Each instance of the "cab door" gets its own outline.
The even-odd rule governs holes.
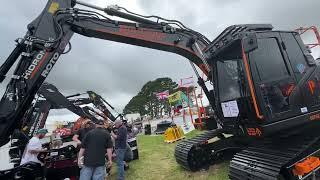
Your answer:
[[[266,33],[257,33],[257,42],[258,48],[248,53],[248,57],[256,94],[260,109],[265,118],[268,122],[274,122],[294,116],[302,112],[300,107],[302,102],[300,92],[296,85],[297,83],[287,56],[285,52],[285,47],[278,32],[268,32]]]
[[[286,52],[290,61],[293,71],[298,83],[297,83],[300,88],[303,99],[306,105],[307,111],[310,112],[318,110],[320,106],[320,73],[319,69],[316,65],[315,61],[303,42],[299,34],[293,33],[281,32],[280,35],[285,45]]]

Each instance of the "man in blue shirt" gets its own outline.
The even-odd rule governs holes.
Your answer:
[[[127,128],[123,125],[122,120],[116,120],[115,122],[115,126],[118,130],[116,134],[112,132],[111,131],[111,135],[115,140],[115,147],[116,155],[118,170],[118,180],[123,180],[125,179],[124,172],[124,158],[126,150],[127,142]]]

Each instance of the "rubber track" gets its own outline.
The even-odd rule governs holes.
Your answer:
[[[197,170],[202,167],[195,167],[193,163],[194,159],[192,159],[192,154],[194,154],[195,149],[196,149],[201,146],[200,145],[204,143],[208,140],[217,136],[220,133],[216,130],[211,130],[205,132],[190,139],[186,139],[182,141],[181,141],[176,145],[175,152],[175,157],[178,164],[179,164],[186,169],[193,171]],[[197,157],[197,161],[200,160],[201,164],[204,165],[208,163],[209,159],[204,156],[200,157]]]
[[[319,137],[306,137],[300,138],[290,139],[291,142],[286,141],[272,142],[272,140],[251,146],[235,155],[230,163],[229,178],[232,180],[278,180],[280,177],[280,172],[285,168],[296,159],[300,155],[304,153],[307,149],[313,145],[319,146]]]

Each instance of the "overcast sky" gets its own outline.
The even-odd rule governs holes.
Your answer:
[[[181,78],[193,75],[192,70],[187,60],[183,57],[174,54],[123,44],[84,37],[79,35],[74,35],[71,41],[73,48],[70,53],[62,56],[49,75],[47,81],[57,86],[61,92],[67,95],[88,90],[93,90],[102,95],[120,111],[127,103],[141,88],[143,84],[150,80],[167,76],[177,81]],[[215,37],[229,25],[251,23],[272,23],[276,29],[292,30],[301,26],[320,25],[319,0],[230,0],[204,0],[198,1],[174,0],[85,0],[88,2],[101,6],[117,4],[137,13],[149,15],[154,14],[170,19],[176,19],[181,21],[187,26],[204,34],[211,40]],[[46,0],[6,0],[0,7],[0,31],[1,35],[0,50],[0,62],[2,63],[10,53],[14,47],[14,40],[19,37],[23,37],[26,31],[26,27],[42,10],[46,4]],[[54,110],[49,119],[69,120],[76,116],[70,114],[66,115],[67,111],[58,112]],[[6,86],[2,83],[1,87],[2,89]]]

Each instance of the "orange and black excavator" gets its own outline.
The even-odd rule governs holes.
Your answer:
[[[282,178],[287,179],[303,179],[314,175],[319,166],[319,159],[315,156],[320,148],[320,134],[317,130],[320,126],[320,82],[320,66],[318,61],[313,58],[309,50],[303,42],[298,32],[274,30],[271,24],[247,24],[233,25],[227,28],[214,40],[210,40],[200,33],[189,28],[179,21],[167,19],[157,16],[146,16],[134,13],[121,6],[100,7],[78,0],[48,0],[47,4],[39,16],[28,25],[26,35],[18,40],[15,48],[0,68],[0,80],[4,79],[8,71],[19,58],[16,68],[4,94],[0,102],[0,144],[5,145],[13,131],[21,128],[23,116],[31,104],[36,93],[60,57],[71,50],[70,40],[75,34],[171,52],[185,57],[190,63],[198,78],[198,83],[202,88],[215,112],[215,117],[210,119],[218,125],[213,129],[194,138],[178,143],[175,150],[176,161],[185,168],[191,170],[196,170],[205,165],[212,164],[221,158],[226,151],[233,150],[237,151],[230,163],[229,179],[262,179],[269,180]],[[0,172],[0,177],[18,172],[28,175],[21,166],[11,170]],[[208,88],[198,72],[195,66],[199,67],[213,87]],[[85,6],[86,10],[79,7]],[[111,19],[118,16],[117,20]]]

